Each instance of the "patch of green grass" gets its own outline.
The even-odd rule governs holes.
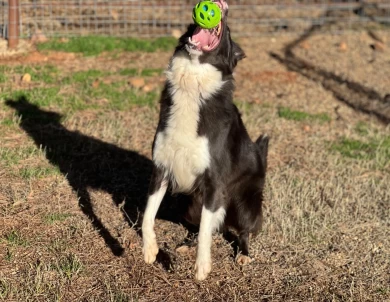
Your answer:
[[[98,108],[99,107],[94,104],[89,104],[87,103],[81,98],[82,94],[81,92],[80,95],[73,95],[75,94],[68,95],[64,95],[64,97],[66,100],[66,107],[63,106],[63,108],[71,112],[81,111],[82,110],[94,108]],[[67,118],[65,117],[65,115],[63,119]]]
[[[389,288],[383,287],[382,288],[378,288],[377,287],[376,292],[382,295],[387,295],[390,291],[390,286]]]
[[[4,238],[9,245],[14,246],[24,246],[22,247],[28,246],[28,241],[21,236],[17,231],[14,230],[4,236]]]
[[[120,291],[118,291],[112,294],[112,301],[117,302],[125,302],[134,301],[133,299],[130,300],[129,296],[124,293]],[[136,301],[138,300],[134,300]]]
[[[331,149],[339,152],[342,156],[355,159],[362,160],[375,160],[379,168],[383,168],[390,163],[390,137],[386,137],[382,138],[371,138],[364,142],[359,140],[346,138],[340,139],[342,140],[331,145]]]
[[[8,76],[6,74],[0,73],[0,84],[4,83],[8,81]]]
[[[60,94],[60,87],[37,87],[27,90],[17,90],[0,94],[0,98],[8,100],[16,100],[25,99],[30,103],[36,105],[41,108],[50,107],[57,107],[66,111],[72,112],[92,107],[80,99],[81,92]],[[34,109],[30,110],[27,109],[23,111],[23,120],[36,120],[40,122],[49,122],[56,118],[51,114]],[[59,117],[59,122],[66,118],[66,114],[64,114]],[[20,123],[20,116],[17,116],[17,119]]]
[[[85,83],[87,82],[103,76],[109,74],[108,72],[105,72],[101,70],[91,69],[89,70],[76,72],[72,74],[70,82]]]
[[[361,122],[358,122],[355,126],[355,131],[359,134],[363,136],[368,135],[369,133],[369,128],[367,124],[363,122],[359,121]]]
[[[59,95],[60,87],[36,87],[31,89],[25,90],[17,90],[9,92],[0,93],[0,98],[5,99],[17,100],[23,98],[27,100],[31,103],[40,107],[55,105],[60,106],[64,105],[64,100],[63,96]]]
[[[69,279],[70,279],[81,271],[83,267],[82,263],[74,254],[70,254],[65,257],[59,260],[59,261],[56,266],[58,271]]]
[[[4,279],[0,279],[0,299],[5,300],[9,296],[11,291],[11,287],[9,283]]]
[[[3,73],[1,74],[9,72],[11,69],[11,67],[4,65],[0,65],[0,73]]]
[[[18,174],[23,178],[28,180],[40,178],[44,178],[53,175],[61,175],[60,171],[58,167],[44,167],[38,166],[36,167],[23,167],[20,169]]]
[[[10,166],[18,164],[21,160],[24,160],[32,157],[36,155],[41,151],[34,146],[30,146],[28,147],[24,147],[10,148],[6,147],[4,148],[0,148],[0,160],[4,162],[7,166]]]
[[[120,110],[125,110],[134,105],[149,106],[153,104],[157,97],[157,93],[154,91],[146,93],[130,88],[124,81],[108,84],[100,83],[98,87],[94,88],[87,82],[80,86],[76,85],[76,92],[59,94],[59,87],[37,88],[33,88],[29,90],[19,90],[8,93],[0,94],[0,98],[15,100],[23,98],[27,100],[32,104],[36,105],[41,108],[56,107],[66,112],[59,117],[60,121],[54,120],[55,116],[39,110],[24,110],[22,119],[40,122],[61,122],[72,112],[88,109],[108,108]],[[79,75],[76,79],[81,81],[88,78],[92,73]],[[106,98],[107,102],[100,102]],[[20,115],[16,118],[20,119]]]
[[[102,52],[123,51],[127,51],[132,52],[136,51],[145,52],[154,52],[160,50],[164,51],[173,49],[176,45],[176,39],[169,37],[165,37],[152,40],[150,39],[122,38],[98,36],[86,36],[82,37],[76,37],[70,38],[68,42],[62,42],[58,39],[53,39],[47,42],[39,44],[37,45],[39,51],[48,50],[81,53],[85,56],[92,56],[101,54]]]
[[[107,99],[109,104],[108,106],[113,109],[120,110],[125,110],[129,108],[134,105],[145,105],[149,106],[153,104],[157,97],[156,93],[154,92],[145,93],[128,87],[123,87],[123,83],[117,82],[118,83],[107,84],[101,83],[97,89],[91,88],[85,92],[89,98],[96,99]]]
[[[138,70],[134,68],[124,68],[126,69],[121,69],[119,72],[120,75],[125,76],[134,76],[138,75]]]
[[[134,293],[131,294],[131,296],[125,293],[119,288],[118,288],[116,284],[104,283],[105,287],[105,292],[107,292],[108,296],[106,299],[107,301],[116,302],[124,302],[135,301],[139,301],[138,297],[134,295]]]
[[[42,82],[47,84],[51,84],[56,83],[57,79],[57,74],[59,73],[59,69],[56,66],[48,64],[49,65],[39,65],[35,66],[21,65],[14,67],[13,72],[14,73],[21,74],[25,74],[27,73],[31,75],[31,80],[37,82]]]
[[[4,118],[4,119],[0,121],[0,124],[3,125],[7,126],[11,126],[15,124],[14,120],[9,118]]]
[[[5,256],[5,260],[9,262],[12,261],[14,255],[12,251],[11,250],[7,248]]]
[[[141,76],[146,76],[144,77],[153,76],[160,75],[162,74],[164,70],[160,68],[156,68],[158,69],[143,69],[141,72]]]
[[[314,114],[310,114],[305,112],[293,110],[289,109],[291,108],[284,107],[280,107],[278,111],[279,118],[280,117],[288,120],[301,121],[317,121],[322,123],[331,121],[331,118],[326,113]]]
[[[121,69],[119,72],[120,75],[125,76],[141,76],[146,77],[160,75],[164,72],[164,69],[159,68],[153,69],[154,68],[150,69],[149,68],[140,70],[140,71],[134,68],[124,68],[126,69]]]
[[[53,224],[56,222],[62,222],[66,220],[68,218],[72,216],[71,214],[65,213],[52,213],[45,216],[44,216],[43,220],[48,224]]]
[[[0,84],[4,83],[8,81],[8,78],[7,73],[9,73],[11,69],[10,67],[6,66],[0,66]]]
[[[64,254],[64,253],[67,249],[68,243],[62,238],[56,238],[50,242],[47,246],[47,249],[53,253],[56,254]]]

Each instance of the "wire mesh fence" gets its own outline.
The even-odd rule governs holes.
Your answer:
[[[6,29],[8,22],[8,3],[0,1],[0,37],[6,37]]]
[[[46,37],[61,36],[96,35],[151,37],[166,36],[171,35],[174,30],[182,32],[191,21],[192,7],[198,0],[113,0],[109,1],[95,0],[65,0],[61,1],[39,0],[19,0],[19,29],[20,37],[27,38],[38,32],[43,33]],[[353,29],[363,24],[373,26],[390,26],[390,0],[252,0],[229,0],[229,23],[236,36],[255,36],[278,33],[302,32],[314,25],[328,25],[327,30],[340,31],[348,29]],[[8,39],[10,22],[8,14],[10,1],[0,3],[0,34]]]

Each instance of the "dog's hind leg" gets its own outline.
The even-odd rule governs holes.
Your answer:
[[[153,263],[156,259],[158,252],[158,245],[156,239],[156,235],[154,229],[155,218],[160,205],[163,198],[167,190],[168,182],[164,174],[163,170],[157,167],[154,167],[150,184],[149,189],[149,195],[143,219],[142,227],[143,247],[143,251],[144,259],[146,263]]]
[[[256,145],[258,146],[261,159],[263,166],[266,171],[267,167],[267,162],[268,152],[269,140],[270,140],[269,136],[265,134],[266,135],[261,135],[256,141]]]
[[[195,278],[200,281],[205,279],[211,271],[212,266],[211,255],[212,233],[223,223],[225,215],[225,210],[222,206],[214,212],[210,210],[203,206],[202,210],[200,226],[198,240],[198,245],[196,262],[195,267]]]
[[[249,232],[244,231],[239,234],[238,239],[238,253],[236,258],[236,262],[241,265],[245,265],[248,264],[254,260],[249,257]]]

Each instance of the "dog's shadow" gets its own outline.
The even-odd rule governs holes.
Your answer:
[[[15,100],[7,100],[6,104],[15,110],[20,119],[20,127],[34,140],[36,147],[45,149],[45,155],[52,165],[56,166],[66,178],[73,190],[77,193],[80,209],[88,218],[93,226],[99,233],[114,255],[119,256],[123,254],[124,250],[117,238],[113,236],[95,213],[88,188],[105,191],[110,194],[115,205],[120,206],[123,202],[124,219],[129,220],[131,225],[138,229],[141,218],[139,214],[143,212],[147,200],[149,181],[153,165],[151,160],[133,151],[127,150],[88,136],[76,131],[70,131],[61,124],[61,115],[55,112],[46,111],[31,103],[23,96]],[[161,206],[157,217],[166,220],[176,223],[182,223],[181,218],[188,201],[185,196],[178,196],[174,197],[167,195]],[[167,260],[167,255],[163,255],[163,266],[168,268],[170,264]]]

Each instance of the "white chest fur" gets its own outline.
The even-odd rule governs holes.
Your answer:
[[[221,73],[214,67],[209,64],[200,64],[197,57],[190,59],[183,57],[174,57],[166,74],[167,78],[171,85],[170,93],[173,103],[167,125],[164,131],[157,134],[153,154],[153,159],[156,165],[164,168],[168,172],[173,189],[178,192],[187,192],[191,190],[196,179],[196,177],[203,173],[210,165],[210,157],[207,137],[199,137],[197,133],[200,109],[204,101],[214,93],[220,89],[223,84]]]

